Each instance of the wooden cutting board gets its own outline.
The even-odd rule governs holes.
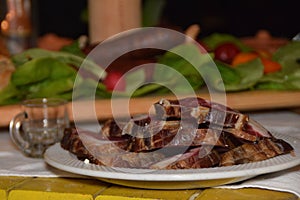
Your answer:
[[[147,113],[151,110],[151,105],[163,98],[168,98],[173,99],[176,97],[168,95],[170,96],[155,96],[136,98],[132,98],[128,103],[128,99],[118,99],[114,101],[107,99],[96,100],[95,102],[87,101],[72,102],[68,103],[69,118],[72,122],[75,118],[77,123],[77,121],[104,120],[114,116],[117,117],[122,117],[129,113],[133,115]],[[285,108],[290,109],[300,109],[300,91],[245,91],[247,92],[227,93],[226,96],[226,105],[243,112],[250,111],[277,109],[281,109]],[[21,107],[19,105],[0,106],[0,127],[4,127],[8,126],[10,121],[17,113],[21,112]],[[210,95],[207,93],[202,93],[197,96],[210,100]]]

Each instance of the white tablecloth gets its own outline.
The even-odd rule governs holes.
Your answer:
[[[23,156],[11,141],[9,137],[8,129],[0,130],[0,176],[27,176],[50,177],[80,177],[77,175],[61,171],[49,166],[45,163],[43,159],[36,159]],[[257,177],[250,180],[245,181],[242,183],[225,186],[220,186],[223,188],[232,188],[255,187],[271,189],[292,192],[300,197],[300,166],[299,166],[292,169]],[[300,115],[290,111],[272,111],[268,112],[248,113],[252,119],[257,121],[271,131],[275,131],[279,133],[283,133],[300,139]],[[90,124],[84,124],[88,129],[92,129]]]

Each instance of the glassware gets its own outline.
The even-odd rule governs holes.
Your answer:
[[[64,129],[69,126],[69,122],[66,101],[62,99],[52,98],[43,98],[41,99],[35,99],[27,100],[23,101],[22,106],[23,112],[19,113],[11,120],[10,125],[10,134],[11,138],[18,147],[26,156],[39,158],[43,157],[43,154],[48,147],[58,142],[62,139]]]
[[[30,47],[31,47],[32,26],[31,19],[31,0],[6,0],[7,8],[7,12],[5,18],[1,23],[1,31],[4,38],[8,50],[10,54],[14,54],[19,53]]]

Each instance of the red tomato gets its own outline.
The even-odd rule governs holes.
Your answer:
[[[111,91],[115,90],[120,91],[125,91],[126,86],[126,82],[124,78],[122,78],[122,73],[115,71],[111,71],[113,72],[108,72],[108,73],[104,80],[103,81],[104,85],[106,86],[107,90]]]
[[[238,46],[233,43],[229,42],[225,42],[227,43],[223,43],[216,47],[214,51],[215,57],[215,59],[223,62],[229,64],[231,64],[232,61],[235,56],[241,51]]]

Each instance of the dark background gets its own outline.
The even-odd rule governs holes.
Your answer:
[[[178,27],[184,30],[190,25],[196,23],[201,26],[201,31],[200,38],[215,32],[228,33],[239,37],[244,36],[251,36],[261,29],[267,29],[273,36],[280,37],[290,38],[297,34],[300,30],[299,26],[300,0],[287,0],[283,1],[271,0],[245,0],[241,1],[233,0],[211,0],[207,1],[195,0],[166,0],[160,24],[174,26]],[[51,32],[63,37],[77,38],[82,34],[88,35],[88,27],[87,20],[83,18],[86,10],[87,0],[32,0],[33,8],[33,17],[37,35],[41,36],[47,33]],[[3,13],[5,0],[1,0],[1,20],[3,17]]]
[[[177,24],[183,27],[186,27],[191,24],[198,23],[202,27],[203,35],[206,35],[215,32],[231,33],[237,36],[247,36],[255,34],[260,29],[267,29],[272,35],[280,37],[286,37],[290,38],[297,34],[300,30],[299,22],[300,16],[300,0],[286,0],[282,1],[272,0],[244,0],[240,1],[234,0],[211,0],[207,1],[187,0],[183,1],[179,0],[168,0],[164,13],[165,17],[172,23]]]

